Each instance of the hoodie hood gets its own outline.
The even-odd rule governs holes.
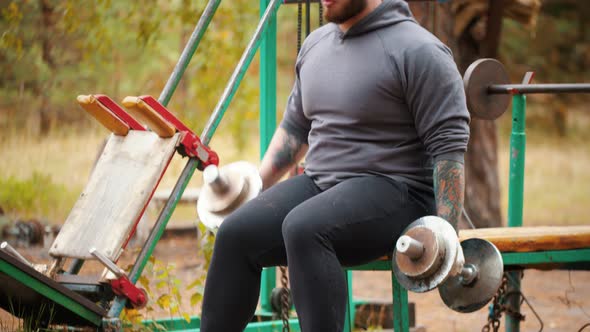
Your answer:
[[[345,33],[341,34],[342,39],[360,35],[405,21],[416,21],[413,17],[406,1],[400,0],[383,0],[381,4],[374,10],[354,25]]]

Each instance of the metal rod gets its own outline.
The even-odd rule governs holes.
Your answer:
[[[461,283],[466,286],[470,285],[477,277],[478,275],[478,270],[476,266],[472,264],[465,264],[462,269],[461,274],[461,279],[462,277]]]
[[[137,258],[129,275],[129,278],[133,284],[138,280],[143,270],[157,243],[161,237],[172,214],[195,170],[199,161],[195,158],[189,158],[171,194],[152,229]],[[222,0],[210,0],[201,16],[170,77],[158,100],[163,106],[167,105],[198,46],[214,15],[221,1]],[[118,296],[108,313],[108,317],[118,317],[123,309],[127,300],[125,297]]]
[[[96,249],[97,248],[92,248],[89,252],[109,270],[118,278],[125,276],[125,271],[123,270],[119,267],[107,257]]]
[[[139,278],[143,270],[157,243],[161,237],[172,214],[195,170],[198,164],[198,159],[194,158],[190,158],[187,163],[174,187],[170,196],[160,214],[137,258],[129,274],[130,281],[135,284]],[[118,296],[108,313],[108,317],[118,317],[125,306],[127,299],[124,297]]]
[[[407,235],[402,235],[398,240],[396,244],[396,248],[397,252],[407,256],[412,259],[417,259],[423,256],[425,248],[422,243]]]
[[[0,244],[0,249],[4,251],[14,257],[26,264],[32,267],[33,265],[23,256],[7,242],[5,241]]]
[[[526,96],[522,94],[517,94],[513,95],[512,130],[510,144],[509,198],[508,207],[508,227],[517,227],[522,226],[523,222],[524,179],[526,142]],[[506,332],[520,332],[520,319],[511,315],[506,315]],[[511,296],[507,301],[508,306],[513,312],[520,313],[520,297]],[[514,275],[515,282],[510,282],[507,288],[511,291],[520,291],[520,276],[518,272],[507,272]]]
[[[75,258],[77,259],[73,259],[68,269],[67,274],[71,274],[74,275],[78,274],[82,267],[85,261],[82,259]]]
[[[229,185],[226,179],[222,177],[217,166],[213,165],[209,165],[203,172],[203,182],[211,187],[211,188],[216,194],[221,195],[225,193],[229,190]]]
[[[205,9],[199,20],[176,65],[164,88],[159,97],[158,100],[162,105],[167,106],[190,61],[198,46],[221,1],[222,0],[210,0],[207,4]]]
[[[201,140],[203,144],[208,145],[224,114],[238,88],[242,78],[247,70],[260,43],[263,32],[271,19],[279,8],[282,0],[271,0],[255,31],[254,35],[250,41],[243,54],[226,87],[221,97],[203,131],[201,135]]]
[[[529,94],[552,93],[590,93],[590,84],[584,83],[577,84],[519,84],[497,85],[490,85],[488,88],[488,93],[493,94]]]
[[[310,34],[311,30],[311,4],[310,0],[306,0],[306,37]]]
[[[260,95],[259,137],[260,151],[260,159],[262,159],[267,150],[269,144],[276,129],[276,94],[277,40],[277,21],[275,17],[269,23],[262,38],[260,46],[260,71],[259,75]],[[263,268],[261,277],[260,296],[260,306],[262,311],[272,312],[271,294],[276,285],[276,267]],[[298,8],[298,31],[297,35],[298,45],[300,45],[301,35],[301,20],[302,16],[299,10],[302,6],[300,1]],[[269,5],[270,0],[260,0],[259,9],[261,19]]]

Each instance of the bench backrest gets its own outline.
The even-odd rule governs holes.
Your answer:
[[[140,218],[175,151],[180,135],[177,134],[170,138],[161,138],[152,132],[142,131],[130,131],[127,136],[111,135],[94,169],[86,186],[74,206],[49,251],[52,257],[67,257],[83,259],[94,259],[88,250],[95,248],[115,262],[118,258],[124,245]]]

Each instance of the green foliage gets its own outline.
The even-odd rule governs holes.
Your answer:
[[[0,4],[0,28],[3,32],[0,41],[0,67],[3,73],[0,79],[0,107],[8,110],[6,126],[21,126],[27,124],[27,119],[41,116],[40,124],[54,128],[71,122],[90,121],[79,109],[75,103],[76,94],[105,93],[119,101],[126,95],[150,94],[158,96],[205,7],[206,1],[177,0],[173,1],[129,0],[115,1],[103,0],[91,3],[92,10],[88,10],[89,2],[70,0],[44,0],[40,1],[10,1]],[[258,21],[258,6],[247,0],[237,0],[229,2],[222,2],[177,92],[169,108],[199,134],[216,104]],[[245,145],[245,131],[256,125],[257,111],[257,73],[250,71],[233,103],[234,115],[224,121],[239,143]]]
[[[14,177],[0,178],[0,204],[7,214],[17,214],[22,217],[32,217],[53,216],[53,212],[67,209],[76,200],[76,194],[69,190],[63,185],[59,185],[54,183],[49,175],[34,172],[31,177],[21,180]]]
[[[505,20],[505,26],[501,50],[502,60],[509,69],[518,74],[518,78],[522,78],[525,70],[536,70],[538,81],[555,83],[560,82],[573,82],[587,80],[587,74],[590,69],[590,36],[587,32],[590,27],[587,17],[590,13],[590,8],[585,0],[580,1],[554,1],[542,7],[536,30],[532,32],[522,28],[519,24],[511,20]]]
[[[157,308],[164,310],[168,313],[170,317],[180,316],[190,323],[190,315],[181,309],[182,297],[181,290],[183,289],[180,279],[174,276],[175,265],[165,263],[151,256],[143,273],[138,280],[138,284],[148,293],[149,301],[145,309],[141,310],[133,309],[125,309],[122,314],[122,319],[126,327],[125,331],[150,331],[152,330],[165,331],[165,327],[160,325],[154,321],[148,326],[144,325],[143,321],[150,318],[151,313]]]

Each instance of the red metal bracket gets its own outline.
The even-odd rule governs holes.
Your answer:
[[[175,116],[154,98],[148,95],[138,97],[163,117],[167,121],[175,127],[182,135],[180,143],[182,149],[178,152],[186,156],[198,158],[201,162],[200,169],[210,165],[219,165],[219,160],[218,155],[208,147],[204,145],[196,134],[186,126]]]
[[[119,296],[123,296],[128,299],[130,304],[131,304],[132,308],[139,309],[145,307],[148,301],[148,297],[146,292],[144,289],[136,287],[128,278],[127,276],[121,276],[116,279],[110,280],[111,287],[114,293]]]
[[[97,94],[93,96],[104,106],[112,112],[119,118],[124,122],[128,124],[131,129],[136,130],[144,131],[147,129],[132,117],[115,102],[109,97],[105,95]]]

